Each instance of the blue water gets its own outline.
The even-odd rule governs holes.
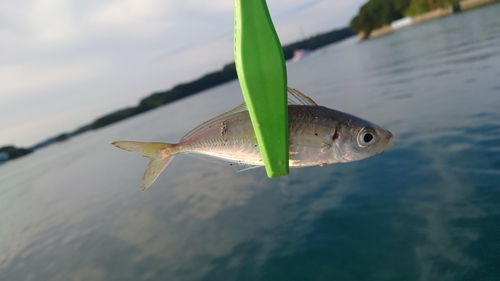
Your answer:
[[[178,156],[148,191],[140,191],[142,176],[148,160],[115,148],[110,143],[116,140],[158,141],[175,142],[194,126],[239,104],[241,97],[238,83],[232,82],[139,116],[49,147],[0,166],[0,280],[500,280],[500,16],[500,4],[444,18],[402,30],[391,35],[360,43],[353,39],[326,48],[303,60],[288,65],[290,86],[298,88],[321,104],[368,119],[394,132],[397,143],[393,148],[372,158],[357,162],[291,170],[288,177],[268,179],[263,168],[237,173],[229,168],[185,156]]]

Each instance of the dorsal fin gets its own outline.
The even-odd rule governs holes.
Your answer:
[[[300,105],[317,106],[317,104],[309,97],[305,95],[298,90],[290,87],[288,87],[288,104],[291,105]]]

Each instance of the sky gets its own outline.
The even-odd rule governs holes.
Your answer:
[[[180,83],[192,81],[206,73],[221,69],[223,65],[233,61],[233,0],[15,0],[17,1],[0,1],[0,146],[9,145],[28,147],[64,132],[69,132],[115,110],[135,105],[143,98],[154,92],[167,90]],[[346,26],[366,0],[268,0],[267,4],[281,43],[285,45],[319,33]]]

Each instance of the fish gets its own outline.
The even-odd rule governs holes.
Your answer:
[[[392,133],[373,123],[347,113],[317,105],[313,100],[296,89],[288,87],[289,162],[289,167],[321,166],[334,163],[343,163],[361,160],[380,153],[389,148],[395,144]],[[213,162],[229,166],[238,171],[242,171],[264,166],[263,161],[246,106],[244,102],[235,108],[209,120],[197,126],[189,132],[177,143],[122,141],[116,141],[112,143],[116,147],[148,157],[150,161],[143,178],[142,190],[149,188],[175,156],[179,154],[185,154]]]

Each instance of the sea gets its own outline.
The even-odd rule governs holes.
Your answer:
[[[320,104],[367,119],[391,131],[397,144],[383,153],[362,161],[290,170],[289,176],[268,179],[263,168],[238,173],[227,167],[183,155],[177,156],[153,185],[144,192],[140,188],[148,159],[115,148],[110,142],[123,140],[176,142],[193,127],[240,104],[242,97],[238,82],[234,81],[135,117],[36,151],[32,154],[0,165],[0,280],[198,280],[202,281],[251,280],[419,280],[500,280],[500,8],[497,4],[406,28],[389,35],[361,42],[354,38],[326,47],[299,61],[288,63],[288,84],[300,90]]]

